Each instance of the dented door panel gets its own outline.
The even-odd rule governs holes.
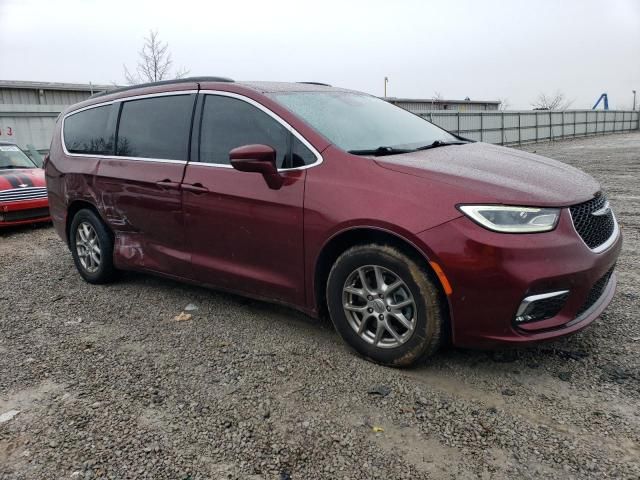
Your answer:
[[[185,251],[184,220],[182,209],[182,194],[179,188],[186,162],[175,162],[123,159],[101,159],[96,180],[96,191],[100,193],[100,206],[115,235],[115,261],[118,268],[143,268],[179,276],[188,276],[190,269],[190,255]]]

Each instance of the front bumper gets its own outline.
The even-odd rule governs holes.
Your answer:
[[[0,228],[14,226],[51,221],[50,220],[49,207],[47,198],[16,201],[14,202],[6,202],[0,203]]]
[[[419,234],[419,239],[430,258],[440,265],[452,287],[452,294],[448,296],[450,311],[453,343],[458,346],[471,347],[490,347],[502,344],[523,344],[552,339],[579,331],[598,317],[611,301],[616,287],[616,274],[606,275],[615,264],[621,249],[622,239],[619,233],[606,250],[596,253],[588,248],[574,230],[568,210],[563,209],[555,231],[535,234],[505,234],[492,232],[484,229],[464,216]],[[526,297],[565,290],[569,292],[561,309],[551,318],[525,323],[516,323],[515,318],[521,304]],[[599,290],[597,299],[591,298],[594,285],[606,276],[606,284]]]

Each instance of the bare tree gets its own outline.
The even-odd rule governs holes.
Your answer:
[[[432,110],[436,108],[436,104],[438,103],[442,103],[443,98],[442,94],[438,91],[435,91],[433,96],[431,100],[431,108]]]
[[[172,71],[173,60],[171,54],[168,49],[168,43],[161,42],[157,31],[151,30],[148,37],[145,38],[145,42],[142,48],[139,52],[139,60],[136,69],[132,72],[124,65],[124,74],[126,82],[130,85],[147,82],[152,82],[174,78],[180,78],[190,73],[184,68]]]
[[[508,110],[511,104],[510,103],[509,99],[505,97],[506,98],[503,98],[499,99],[500,103],[499,106],[499,110],[504,111]]]
[[[565,96],[561,91],[557,91],[554,95],[548,95],[544,93],[540,93],[536,100],[530,104],[537,110],[565,110],[569,108],[573,102],[573,100],[568,100]]]

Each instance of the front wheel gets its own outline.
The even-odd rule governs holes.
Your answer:
[[[385,365],[401,367],[410,365],[421,358],[433,353],[439,348],[444,331],[444,311],[439,290],[422,266],[394,247],[373,244],[353,247],[344,252],[336,261],[329,275],[326,295],[330,315],[336,329],[345,341],[366,358]]]

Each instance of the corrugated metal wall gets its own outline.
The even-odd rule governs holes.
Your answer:
[[[48,90],[44,90],[44,99],[43,104],[52,105],[71,105],[88,99],[91,95],[89,92],[77,91]]]
[[[87,99],[91,96],[91,92],[83,91],[63,90],[53,89],[49,90],[45,89],[25,88],[0,88],[0,104],[44,105],[71,105]]]
[[[459,111],[498,111],[498,105],[491,103],[484,103],[446,101],[436,101],[432,102],[426,101],[408,101],[388,99],[389,102],[413,113],[419,114],[437,110],[443,110],[443,106],[446,105],[444,110]]]
[[[38,151],[48,151],[57,116],[67,106],[59,105],[6,105],[0,104],[0,140],[14,142],[24,149],[28,145],[33,145]]]
[[[76,90],[29,88],[20,88],[2,87],[0,91],[0,140],[13,142],[24,148],[30,144],[40,151],[48,151],[57,116],[70,105],[83,101],[91,96],[91,92],[86,90]]]
[[[38,93],[36,90],[28,89],[22,89],[0,88],[0,103],[5,104],[39,104]]]
[[[14,133],[13,137],[7,136],[5,131],[5,135],[0,136],[0,140],[10,141],[18,144],[21,148],[26,149],[28,145],[33,145],[38,151],[48,151],[51,143],[52,135],[55,125],[56,116],[41,117],[8,117],[4,118],[0,117],[0,123],[13,125]]]

